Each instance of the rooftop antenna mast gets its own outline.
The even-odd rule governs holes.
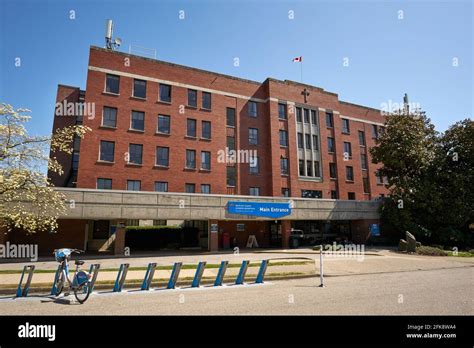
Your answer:
[[[106,48],[110,50],[114,50],[121,45],[122,42],[120,38],[113,39],[113,21],[109,18],[106,23],[106,30],[105,34]]]

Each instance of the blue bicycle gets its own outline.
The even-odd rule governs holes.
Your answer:
[[[91,275],[85,271],[79,270],[80,266],[84,264],[84,261],[80,260],[75,260],[76,267],[72,282],[69,276],[69,268],[68,263],[73,252],[79,254],[85,252],[81,250],[64,248],[54,250],[54,254],[56,261],[60,263],[59,271],[55,280],[55,296],[60,295],[63,290],[66,279],[69,285],[69,289],[73,291],[78,302],[82,304],[88,299],[91,291],[91,283],[90,281]]]

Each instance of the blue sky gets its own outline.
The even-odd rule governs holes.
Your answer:
[[[258,81],[269,77],[300,81],[300,65],[290,61],[294,57],[303,55],[304,82],[338,94],[341,100],[378,108],[386,101],[401,102],[404,92],[408,93],[411,102],[418,102],[432,119],[438,130],[444,131],[450,124],[473,115],[473,1],[281,1],[173,1],[129,0],[109,1],[87,0],[52,0],[46,1],[2,0],[0,4],[0,101],[31,109],[33,118],[28,127],[32,134],[46,134],[51,131],[57,83],[85,88],[89,45],[104,46],[105,19],[112,18],[115,24],[114,35],[123,39],[122,51],[128,51],[130,44],[156,49],[158,59]],[[21,58],[21,67],[14,66],[16,57]],[[234,67],[234,57],[239,57],[240,67]],[[457,67],[452,66],[454,57],[460,62]],[[344,57],[349,59],[349,66],[343,66]],[[182,9],[186,19],[178,18]],[[70,19],[71,11],[75,11],[75,19]],[[291,10],[295,18],[288,18]]]

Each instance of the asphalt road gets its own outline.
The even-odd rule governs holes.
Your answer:
[[[241,315],[268,314],[317,315],[321,314],[348,315],[368,315],[372,314],[399,315],[474,315],[474,267],[463,267],[432,270],[421,270],[375,274],[335,276],[326,278],[326,287],[318,288],[319,278],[297,279],[273,282],[260,285],[228,286],[217,288],[156,290],[145,293],[136,291],[117,294],[108,293],[92,294],[89,300],[83,305],[74,302],[74,296],[57,299],[45,297],[33,297],[21,299],[0,299],[0,314],[5,315],[42,315],[51,314],[74,315],[88,314],[109,315],[158,315],[162,314],[173,315]]]

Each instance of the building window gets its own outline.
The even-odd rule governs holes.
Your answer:
[[[250,170],[250,174],[259,174],[259,157],[257,156],[253,156],[250,160],[250,164],[249,168]]]
[[[361,167],[363,170],[367,170],[368,169],[367,166],[367,155],[363,154],[360,155],[361,161]]]
[[[166,134],[170,134],[170,116],[164,115],[158,115],[158,127],[157,132],[160,133]]]
[[[355,192],[348,192],[348,199],[350,200],[354,200],[356,199]]]
[[[369,180],[367,177],[364,177],[363,180],[363,187],[364,193],[370,193],[370,189]]]
[[[313,125],[317,125],[317,114],[315,110],[311,110],[311,122]]]
[[[306,161],[307,176],[311,177],[313,176],[312,165],[312,161]]]
[[[300,122],[301,124],[302,120],[302,109],[299,107],[297,107],[296,110],[296,116],[297,122]]]
[[[322,197],[322,191],[318,190],[301,190],[302,196],[302,198],[312,198],[321,199]]]
[[[352,156],[351,143],[349,142],[344,142],[344,157],[347,158],[351,158]]]
[[[195,169],[196,167],[196,151],[194,150],[188,150],[187,148],[186,153],[186,163],[185,165],[187,169]]]
[[[193,107],[197,107],[197,90],[189,89],[188,90],[188,106]]]
[[[377,125],[372,125],[371,128],[372,134],[372,138],[377,139],[378,137],[378,130]]]
[[[318,142],[318,138],[317,135],[312,135],[313,147],[314,150],[319,150]]]
[[[211,156],[210,152],[206,151],[202,151],[201,154],[201,169],[208,170],[212,169],[211,168]]]
[[[326,127],[329,128],[333,128],[334,125],[333,120],[333,114],[329,112],[326,112]]]
[[[227,136],[227,148],[230,150],[235,150],[235,138],[233,137]]]
[[[159,166],[163,166],[168,167],[169,165],[169,148],[167,147],[157,147],[156,154],[156,165]]]
[[[346,180],[349,181],[354,181],[353,168],[352,166],[346,166]]]
[[[334,138],[330,137],[327,138],[328,146],[328,152],[330,153],[334,153],[335,151],[335,145]]]
[[[253,145],[257,145],[258,143],[258,129],[254,128],[249,128],[249,144]]]
[[[311,138],[310,134],[305,134],[305,143],[306,149],[311,149]]]
[[[144,131],[144,120],[145,114],[144,112],[136,111],[132,111],[131,124],[131,129],[134,130]]]
[[[366,145],[365,138],[365,132],[363,131],[358,131],[359,140],[359,144],[360,146],[364,146]]]
[[[350,129],[349,120],[347,119],[342,119],[342,133],[350,134],[348,133],[350,133]]]
[[[288,175],[288,159],[286,158],[280,158],[280,162],[281,172],[282,175]]]
[[[201,128],[202,133],[201,135],[203,139],[211,139],[211,122],[207,121],[202,121],[202,130]]]
[[[206,194],[210,194],[211,192],[211,185],[207,184],[201,184],[201,193]]]
[[[129,161],[128,163],[138,164],[142,164],[142,157],[143,145],[139,144],[130,144],[129,147]]]
[[[231,108],[227,107],[226,110],[226,125],[230,127],[235,127],[235,108]]]
[[[331,190],[331,199],[338,199],[338,192],[335,190]]]
[[[321,176],[320,171],[320,166],[319,161],[314,161],[314,175],[315,177],[319,177]]]
[[[337,179],[337,171],[336,164],[334,163],[329,163],[329,168],[330,178],[333,179]]]
[[[171,86],[169,85],[163,84],[159,84],[159,93],[160,101],[162,102],[171,103]]]
[[[72,169],[77,172],[79,163],[79,153],[77,152],[73,152],[72,157]]]
[[[309,116],[310,114],[309,109],[303,109],[304,113],[304,123],[309,123],[310,121],[310,116]]]
[[[127,190],[130,191],[140,191],[141,189],[141,181],[137,180],[127,180]]]
[[[119,94],[119,89],[120,77],[115,75],[107,74],[106,77],[106,92],[108,93]]]
[[[100,161],[114,162],[114,153],[115,143],[110,141],[101,141],[100,144],[100,158],[99,156]]]
[[[303,134],[301,133],[297,133],[297,137],[298,147],[299,149],[303,149]]]
[[[98,178],[97,181],[97,189],[104,189],[111,190],[112,188],[112,179],[102,178]]]
[[[193,183],[186,183],[185,186],[185,192],[188,193],[195,193],[195,184]]]
[[[115,128],[116,126],[117,114],[117,110],[116,108],[108,107],[104,107],[103,109],[102,126]]]
[[[252,196],[260,196],[260,188],[258,187],[250,187],[249,190],[249,194]]]
[[[155,182],[155,191],[158,192],[168,192],[168,182],[157,181],[159,182]]]
[[[197,134],[196,125],[197,121],[194,119],[187,119],[187,136],[195,138]]]
[[[288,145],[288,136],[287,131],[283,130],[280,130],[279,133],[280,142],[280,146],[284,146],[287,147]]]
[[[282,188],[281,193],[282,191],[282,196],[285,197],[290,197],[290,192],[289,188]]]
[[[226,170],[226,178],[227,186],[235,187],[236,185],[236,172],[235,167],[227,167]]]
[[[146,97],[146,81],[142,80],[134,79],[133,92],[133,96],[138,98],[142,98],[145,99]]]
[[[385,127],[381,126],[380,125],[379,132],[382,137],[385,133]]]
[[[202,108],[204,109],[211,110],[212,106],[211,97],[211,93],[207,92],[202,92]]]
[[[376,183],[379,185],[383,184],[383,177],[381,173],[379,172],[381,171],[377,171],[376,174]]]
[[[305,176],[305,171],[304,160],[299,160],[299,175],[301,176]]]
[[[257,103],[252,101],[249,101],[248,104],[248,115],[251,117],[257,117]]]
[[[286,104],[279,103],[278,105],[278,109],[279,119],[286,119],[287,117],[287,109]]]

